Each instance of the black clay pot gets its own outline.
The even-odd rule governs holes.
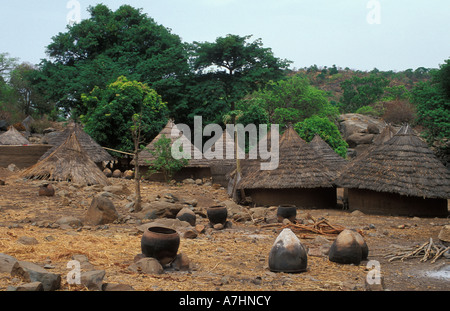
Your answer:
[[[272,272],[299,273],[307,270],[307,252],[303,245],[293,232],[289,229],[284,229],[277,238],[269,254],[268,262],[269,268]]]
[[[180,243],[180,237],[176,230],[164,227],[154,226],[156,227],[149,227],[144,233],[141,240],[141,249],[143,254],[147,257],[151,257],[156,259],[160,262],[162,266],[169,264],[176,258]]]
[[[290,205],[279,205],[277,211],[277,216],[278,222],[284,222],[282,221],[286,218],[290,220],[291,222],[295,222],[296,221],[296,217],[297,211],[296,206]]]
[[[225,224],[227,220],[228,215],[227,208],[224,206],[212,206],[207,209],[207,215],[209,220],[211,224]]]
[[[367,257],[368,251],[367,245],[362,245],[362,242],[356,238],[354,233],[352,230],[346,229],[339,234],[334,242],[330,248],[329,253],[329,260],[341,264],[350,264],[359,265],[362,260],[363,260],[363,256]]]

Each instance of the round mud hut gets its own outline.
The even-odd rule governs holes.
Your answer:
[[[253,203],[259,206],[288,205],[294,205],[298,208],[336,208],[336,189],[332,183],[336,176],[323,164],[323,158],[317,155],[316,151],[301,138],[290,125],[281,138],[279,144],[279,159],[278,168],[271,170],[261,170],[260,165],[255,165],[256,161],[251,161],[249,166],[244,169],[242,178],[238,185],[238,189],[245,193],[245,197],[251,197]],[[274,146],[271,146],[271,152],[274,152]]]
[[[82,185],[93,185],[97,184],[104,185],[109,185],[108,179],[81,146],[78,140],[76,133],[74,132],[67,138],[65,142],[58,147],[47,157],[21,173],[21,177],[36,180],[44,180],[60,182],[67,181]]]
[[[405,125],[388,141],[373,148],[368,152],[353,161],[335,182],[336,186],[348,189],[348,202],[349,210],[359,210],[368,214],[431,217],[446,217],[448,213],[448,204],[447,200],[450,196],[450,171],[442,164],[428,147],[426,143],[419,138],[408,125]]]

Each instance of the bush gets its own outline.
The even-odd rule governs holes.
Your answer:
[[[294,125],[294,129],[296,130],[300,137],[304,139],[305,141],[310,142],[314,137],[317,133],[337,154],[346,159],[348,145],[342,137],[336,124],[335,124],[325,117],[313,116],[308,118],[301,122],[299,122]]]
[[[387,123],[401,124],[404,123],[412,123],[415,118],[415,114],[413,106],[409,102],[405,100],[401,100],[397,101],[384,102],[385,111],[382,117]]]
[[[375,110],[372,106],[364,106],[360,108],[356,111],[356,113],[371,116],[379,116],[380,114],[379,112]]]

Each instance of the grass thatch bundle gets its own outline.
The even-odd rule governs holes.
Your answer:
[[[106,177],[81,146],[77,137],[76,132],[73,132],[66,140],[65,142],[53,151],[50,155],[33,166],[25,170],[21,175],[23,178],[32,179],[56,181],[69,181],[77,184],[86,185],[93,185],[95,184],[108,185],[109,183]]]
[[[82,129],[80,125],[72,122],[73,123],[68,124],[66,130],[59,132],[55,132],[48,134],[48,144],[55,146],[45,153],[40,159],[43,160],[56,150],[59,146],[63,144],[72,133],[75,133],[79,142],[81,146],[93,161],[97,163],[112,161],[113,157],[104,149]]]
[[[395,193],[407,196],[413,196],[425,198],[450,198],[450,171],[442,164],[428,147],[429,146],[415,134],[408,125],[402,127],[398,133],[385,143],[377,146],[352,162],[336,181],[336,184],[340,187],[356,189],[363,189],[381,192]]]
[[[319,135],[315,135],[313,139],[309,144],[317,153],[324,160],[323,164],[328,167],[329,170],[337,177],[339,176],[348,164],[348,161],[343,158],[336,153]]]
[[[0,145],[29,145],[30,143],[14,126],[10,126],[7,132],[3,133],[0,137]]]
[[[322,158],[317,156],[313,148],[306,143],[295,131],[290,125],[281,138],[279,145],[279,159],[278,168],[274,170],[261,170],[259,165],[255,165],[255,161],[250,164],[238,187],[241,189],[283,189],[306,188],[329,188],[333,187],[332,181],[334,177],[333,173],[323,164]],[[275,152],[272,145],[272,152]]]

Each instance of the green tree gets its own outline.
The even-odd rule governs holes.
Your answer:
[[[134,151],[134,145],[131,131],[129,130],[134,127],[133,118],[136,114],[140,114],[141,119],[142,135],[141,140],[147,142],[151,141],[158,133],[160,129],[167,123],[169,111],[166,104],[158,93],[147,85],[143,83],[135,81],[130,81],[125,77],[121,76],[114,82],[110,84],[104,89],[97,87],[90,93],[82,95],[83,104],[88,112],[82,119],[85,124],[85,129],[88,134],[102,146],[126,152]]]
[[[309,80],[303,76],[297,75],[284,80],[269,83],[264,89],[253,92],[250,96],[248,102],[255,104],[256,103],[267,112],[269,123],[273,123],[278,124],[282,127],[288,123],[296,123],[301,121],[314,115],[318,115],[332,118],[336,116],[338,112],[336,108],[331,105],[327,99],[325,92],[310,85]],[[245,111],[245,107],[240,109]]]
[[[370,74],[369,76],[363,77],[353,76],[353,77],[342,82],[341,86],[343,93],[341,100],[344,112],[354,112],[364,106],[369,106],[374,104],[381,99],[385,91],[385,89],[391,81],[375,74]]]
[[[68,113],[74,116],[85,114],[87,111],[81,100],[81,94],[90,92],[95,86],[102,88],[113,82],[120,76],[125,76],[129,79],[144,82],[164,96],[164,101],[169,102],[175,108],[182,94],[183,80],[189,71],[187,54],[184,45],[179,37],[171,33],[170,30],[158,24],[140,10],[127,5],[120,6],[116,11],[112,11],[102,3],[88,9],[90,17],[72,26],[68,26],[67,31],[54,36],[47,48],[49,59],[43,60],[40,65],[40,75],[35,79],[36,83],[45,93],[47,99],[56,103]]]
[[[294,128],[297,132],[305,141],[310,142],[314,137],[317,133],[337,154],[346,159],[348,145],[342,137],[336,124],[331,121],[328,118],[315,115],[295,124]]]
[[[275,57],[271,49],[263,47],[261,39],[249,42],[251,36],[242,36],[230,34],[226,36],[217,38],[215,42],[193,42],[191,50],[192,66],[196,73],[197,80],[201,85],[205,83],[210,86],[208,95],[216,94],[213,105],[217,114],[216,107],[225,114],[229,111],[235,110],[237,101],[241,99],[247,94],[255,90],[271,80],[278,80],[284,76],[284,73],[290,63],[289,61],[280,59]],[[206,102],[200,101],[200,106]],[[209,98],[214,99],[211,95]],[[206,81],[203,77],[207,77]]]
[[[155,149],[149,152],[156,158],[151,161],[147,161],[149,165],[149,174],[160,172],[163,174],[166,181],[170,182],[175,174],[177,172],[188,164],[188,160],[183,158],[179,159],[173,158],[172,153],[172,148],[171,139],[165,137],[165,135],[161,135],[163,136],[154,144]]]

